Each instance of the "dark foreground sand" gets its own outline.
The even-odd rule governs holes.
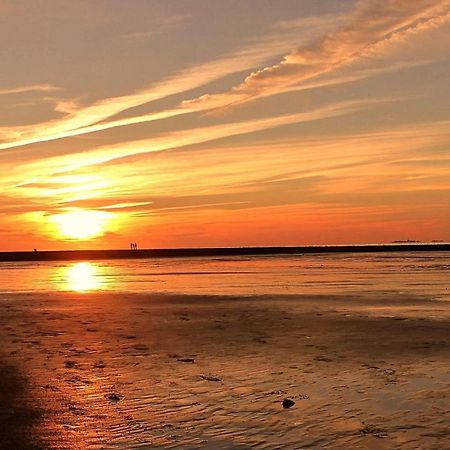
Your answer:
[[[450,449],[450,303],[386,292],[373,295],[266,297],[193,297],[122,294],[1,294],[0,299],[0,448],[5,449],[121,449],[290,449],[313,448],[348,449]],[[283,409],[281,403],[287,397],[296,402],[291,409]]]

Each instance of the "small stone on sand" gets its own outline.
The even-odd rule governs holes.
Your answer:
[[[112,394],[107,395],[108,401],[109,399],[112,403],[116,403],[122,400],[123,396],[119,395],[121,394],[114,393],[110,393]]]
[[[361,435],[372,435],[378,438],[384,438],[388,437],[387,433],[383,430],[375,426],[369,424],[365,424],[359,431]]]
[[[146,345],[142,344],[138,344],[133,346],[134,349],[140,351],[148,351],[149,349],[150,348]]]
[[[221,380],[221,379],[215,376],[207,375],[200,375],[201,378],[208,381],[220,382]]]
[[[283,408],[287,409],[290,408],[295,405],[295,402],[293,400],[289,399],[284,399],[282,403]]]

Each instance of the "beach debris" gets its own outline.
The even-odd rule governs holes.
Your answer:
[[[210,381],[216,382],[220,382],[222,380],[218,377],[213,375],[209,375],[201,374],[200,377],[205,380]]]
[[[384,376],[385,376],[387,384],[388,383],[397,383],[398,381],[398,379],[397,374],[395,369],[391,369],[387,368],[389,369],[385,369],[382,371]]]
[[[330,358],[322,355],[320,355],[313,358],[317,361],[324,362],[331,362],[334,361]]]
[[[117,393],[111,393],[106,396],[106,397],[109,401],[113,403],[117,403],[123,399],[123,396]]]
[[[190,357],[183,357],[176,359],[181,362],[190,363],[195,363],[195,359]]]
[[[190,354],[190,356],[184,356],[177,353],[168,353],[168,357],[174,359],[176,359],[182,362],[195,362],[195,357],[198,355],[196,354]],[[190,360],[192,359],[193,361]]]
[[[275,390],[265,393],[265,395],[274,395],[287,394],[287,391],[283,390]]]
[[[136,339],[136,336],[134,335],[120,334],[118,337],[129,340],[133,340]]]
[[[57,386],[49,384],[45,384],[43,387],[44,389],[54,391],[58,391],[60,390]]]
[[[360,434],[365,436],[368,435],[372,435],[378,438],[384,438],[388,437],[387,433],[383,430],[375,426],[368,424],[364,424],[364,427],[363,427],[359,430]]]
[[[149,349],[149,347],[147,345],[143,344],[138,344],[133,346],[134,349],[140,351],[148,351]]]
[[[380,367],[375,365],[363,363],[362,366],[363,367],[367,368],[368,369],[380,370]]]
[[[362,366],[374,371],[380,375],[384,377],[387,383],[394,383],[398,382],[398,379],[396,370],[391,368],[387,368],[383,369],[378,366],[366,364],[363,364]]]
[[[78,364],[74,361],[72,360],[67,360],[64,362],[64,366],[67,368],[73,368]]]
[[[85,410],[84,409],[72,404],[69,404],[68,407],[69,411],[76,415],[83,415],[85,414]]]
[[[90,348],[75,348],[75,347],[69,349],[70,355],[72,357],[81,357],[90,354],[96,353],[98,351]]]
[[[287,398],[283,400],[282,404],[283,408],[287,409],[290,408],[295,405],[295,402],[292,400],[288,398]]]
[[[295,397],[298,399],[303,400],[308,400],[310,399],[309,395],[305,394],[299,394]]]

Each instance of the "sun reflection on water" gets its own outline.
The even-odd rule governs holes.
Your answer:
[[[87,262],[80,262],[66,268],[66,289],[71,291],[84,292],[102,289],[102,281],[99,272],[99,268],[97,265]]]

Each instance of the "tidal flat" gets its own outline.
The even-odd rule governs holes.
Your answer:
[[[450,412],[448,407],[450,396],[450,310],[448,302],[417,295],[389,292],[357,294],[223,296],[96,292],[35,292],[0,294],[0,322],[3,419],[0,440],[1,449],[11,448],[11,442],[19,442],[22,449],[132,449],[297,449],[301,448],[406,449],[442,449],[450,447]],[[286,398],[294,402],[290,408],[282,408]]]

